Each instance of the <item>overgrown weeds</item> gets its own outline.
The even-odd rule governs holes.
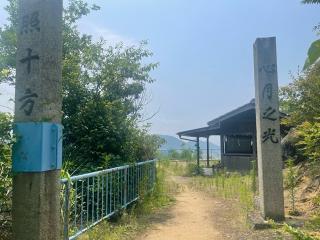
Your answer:
[[[296,193],[298,185],[298,173],[296,169],[294,167],[294,161],[291,159],[290,158],[287,162],[288,171],[287,172],[285,176],[285,185],[289,192],[290,201],[291,205],[291,209],[289,212],[289,214],[294,215],[299,215],[299,213],[297,209],[296,208]]]
[[[226,173],[225,170],[217,173],[212,177],[200,177],[202,176],[193,177],[192,182],[192,187],[197,190],[204,191],[213,195],[227,199],[231,199],[236,200],[239,204],[243,216],[247,217],[254,207],[254,195],[252,189],[252,178],[248,175],[243,175],[236,173]]]
[[[292,227],[286,224],[284,224],[284,227],[283,227],[285,231],[293,236],[295,240],[319,240],[319,238],[312,236],[309,234],[297,228]]]
[[[258,161],[255,160],[251,161],[251,169],[250,173],[251,179],[251,188],[253,192],[253,194],[256,194],[257,192],[257,162]]]
[[[174,161],[166,160],[161,162],[166,165],[165,166],[167,172],[168,170],[170,175],[180,176],[184,176],[186,174],[186,170],[187,166],[189,163],[189,161]]]
[[[194,163],[189,163],[186,165],[185,176],[202,176],[204,175],[204,171],[203,168]]]

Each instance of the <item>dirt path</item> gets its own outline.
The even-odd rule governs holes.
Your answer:
[[[256,232],[248,229],[241,219],[239,212],[234,209],[231,203],[221,199],[216,199],[208,196],[200,192],[192,191],[187,184],[188,179],[179,177],[174,180],[182,185],[184,190],[176,197],[176,204],[170,208],[155,215],[151,220],[151,227],[136,240],[215,240],[230,239],[234,240],[241,239],[245,240],[250,239],[254,240],[261,239],[279,239],[276,233],[270,230]]]

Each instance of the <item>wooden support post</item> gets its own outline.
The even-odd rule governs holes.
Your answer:
[[[209,161],[210,157],[209,152],[209,136],[207,136],[207,165],[208,169],[210,165]]]
[[[200,146],[199,137],[197,137],[197,144],[196,142],[197,146],[197,166],[200,167]]]
[[[60,167],[57,160],[61,154],[61,149],[57,147],[58,143],[55,127],[61,127],[61,80],[62,66],[61,62],[62,54],[62,15],[63,7],[62,0],[18,0],[17,51],[15,97],[15,125],[24,131],[38,128],[42,134],[46,126],[51,126],[47,132],[38,136],[28,133],[20,135],[14,148],[13,167],[13,206],[12,210],[13,220],[13,239],[44,240],[56,240],[61,239],[60,230]],[[36,140],[32,139],[36,137],[39,144],[33,146],[32,152],[18,145],[27,145]],[[40,151],[42,155],[32,154]],[[20,160],[27,160],[28,164]],[[32,170],[23,170],[23,168]]]

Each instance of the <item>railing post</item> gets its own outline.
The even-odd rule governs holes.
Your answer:
[[[124,171],[124,206],[128,205],[127,204],[127,197],[128,181],[128,176],[127,178],[128,174],[127,175],[128,171],[128,168],[125,168]]]
[[[152,184],[150,183],[152,183],[151,179],[152,175],[151,173],[153,164],[151,163],[148,164],[147,173],[148,179],[148,183],[147,188],[148,186],[148,193],[151,189]]]
[[[139,191],[139,176],[140,172],[139,169],[139,165],[137,165],[137,169],[136,180],[136,184],[137,189],[136,192],[137,190],[136,195],[138,197],[140,192]]]
[[[108,176],[109,176],[107,172],[106,177],[106,195],[105,199],[106,207],[105,216],[109,215],[108,214],[108,194],[109,196],[108,188],[108,184],[109,184],[108,180]]]
[[[70,183],[68,180],[65,184],[65,190],[64,207],[64,232],[63,234],[64,238],[62,239],[67,240],[69,239],[69,201],[70,187]]]
[[[157,177],[156,162],[155,160],[153,163],[153,187],[154,187]]]

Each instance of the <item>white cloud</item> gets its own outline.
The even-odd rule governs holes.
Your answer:
[[[111,29],[86,22],[80,22],[79,27],[80,31],[83,33],[87,34],[92,35],[94,40],[98,40],[102,38],[107,41],[108,46],[109,45],[114,45],[121,42],[126,46],[128,46],[137,45],[139,42],[132,38],[121,35],[117,33]]]
[[[11,86],[7,84],[1,84],[0,87],[0,112],[8,112],[13,113],[14,111],[14,101],[13,103],[14,95],[14,86]]]
[[[0,26],[1,26],[7,22],[6,17],[7,19],[7,13],[4,9],[4,8],[7,4],[7,2],[1,2],[0,5]]]

